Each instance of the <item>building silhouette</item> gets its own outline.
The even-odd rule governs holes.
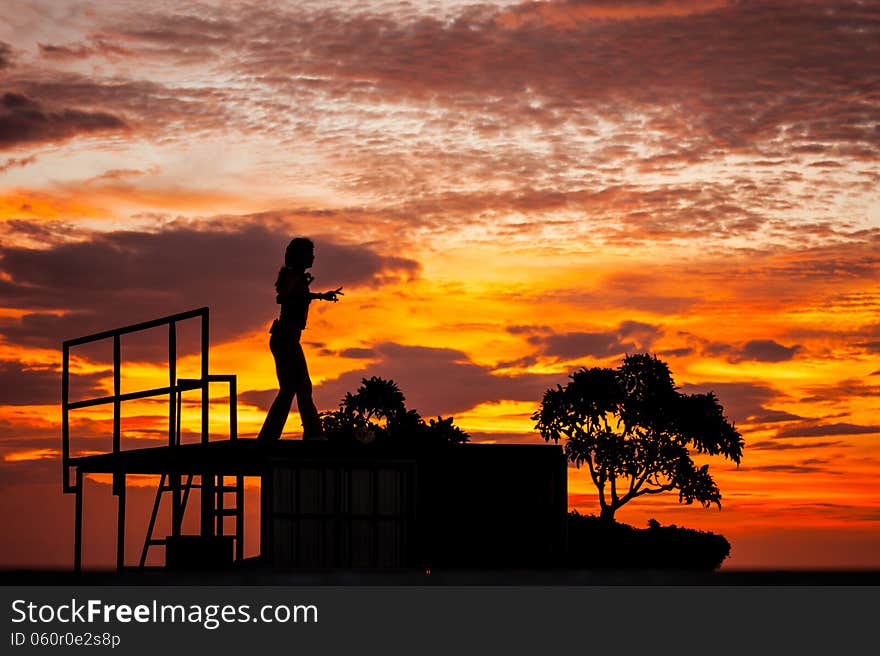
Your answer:
[[[117,503],[116,568],[145,567],[152,550],[163,550],[166,567],[180,569],[235,567],[244,564],[244,485],[246,477],[260,478],[260,564],[273,568],[445,568],[543,567],[558,561],[564,552],[567,510],[566,459],[560,446],[477,444],[431,445],[416,443],[392,445],[286,440],[265,443],[237,436],[236,375],[209,373],[209,309],[199,309],[65,341],[62,347],[62,447],[63,491],[75,495],[74,570],[82,568],[84,480],[88,474],[111,474]],[[121,393],[121,342],[125,335],[164,327],[168,330],[167,386]],[[70,355],[77,346],[112,340],[114,389],[112,395],[71,401]],[[124,402],[148,398],[167,399],[168,444],[147,448],[123,449],[122,412]],[[138,564],[125,562],[127,476],[140,474],[160,477]],[[79,409],[103,405],[113,407],[112,449],[105,453],[78,454],[71,451],[71,415]],[[187,320],[200,322],[200,374],[196,379],[177,376],[177,329]],[[229,433],[221,437],[209,435],[209,389],[213,384],[228,387]],[[181,444],[182,399],[186,391],[200,396],[200,441]],[[158,525],[164,499],[170,499],[170,534],[155,535]],[[184,515],[196,512],[199,518],[199,533],[184,534]]]

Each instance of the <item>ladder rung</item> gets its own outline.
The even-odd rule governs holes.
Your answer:
[[[235,516],[238,514],[238,510],[234,508],[230,509],[228,507],[224,509],[216,509],[212,511],[214,515],[231,516]]]
[[[215,488],[215,492],[219,494],[220,493],[225,493],[238,492],[238,488],[235,486],[225,486],[221,488]]]
[[[165,545],[167,541],[163,538],[159,539],[152,539],[148,540],[148,545],[152,546],[157,545]]]

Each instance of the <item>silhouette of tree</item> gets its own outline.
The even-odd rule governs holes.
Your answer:
[[[453,423],[453,417],[432,419],[427,424],[418,412],[405,407],[405,396],[394,381],[374,376],[368,379],[363,377],[361,386],[353,393],[347,393],[341,401],[337,410],[323,414],[322,419],[325,435],[331,440],[387,443],[415,439],[431,445],[460,444],[468,441],[469,435]]]
[[[699,454],[718,455],[740,464],[744,443],[739,433],[724,417],[722,407],[713,393],[688,395],[677,392],[668,366],[654,355],[628,355],[617,369],[583,368],[571,374],[569,384],[545,391],[540,409],[531,416],[545,441],[566,438],[565,451],[568,459],[578,467],[585,464],[598,491],[602,518],[613,522],[615,513],[621,506],[640,496],[678,490],[680,502],[690,504],[697,501],[706,508],[715,503],[720,509],[721,494],[706,465],[697,467],[690,456],[690,449]]]
[[[423,424],[422,433],[426,439],[433,443],[442,444],[460,444],[469,441],[469,435],[460,428],[453,424],[453,417],[443,418],[438,416],[437,420],[430,419],[428,424]]]
[[[350,409],[366,421],[393,422],[406,412],[404,401],[405,397],[397,385],[393,380],[387,380],[374,376],[369,379],[362,379],[362,384],[354,394],[347,393],[342,402],[343,406]]]

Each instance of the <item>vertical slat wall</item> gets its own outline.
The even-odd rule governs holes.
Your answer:
[[[280,567],[311,568],[338,567],[363,568],[391,568],[409,565],[406,530],[414,501],[411,494],[415,463],[394,461],[353,463],[335,462],[279,465],[263,478],[263,553],[271,554],[273,564]]]

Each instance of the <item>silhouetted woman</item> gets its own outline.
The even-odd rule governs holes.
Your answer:
[[[322,293],[312,293],[309,288],[314,276],[305,271],[314,264],[314,245],[311,240],[298,237],[291,241],[285,252],[285,265],[279,272],[276,284],[276,302],[281,306],[279,318],[273,322],[270,332],[270,349],[274,357],[279,386],[279,391],[269,411],[258,436],[260,440],[276,440],[280,438],[289,413],[295,395],[303,426],[303,439],[322,439],[321,423],[312,396],[312,386],[300,340],[301,332],[305,328],[310,302],[315,299],[337,302],[342,288]]]

